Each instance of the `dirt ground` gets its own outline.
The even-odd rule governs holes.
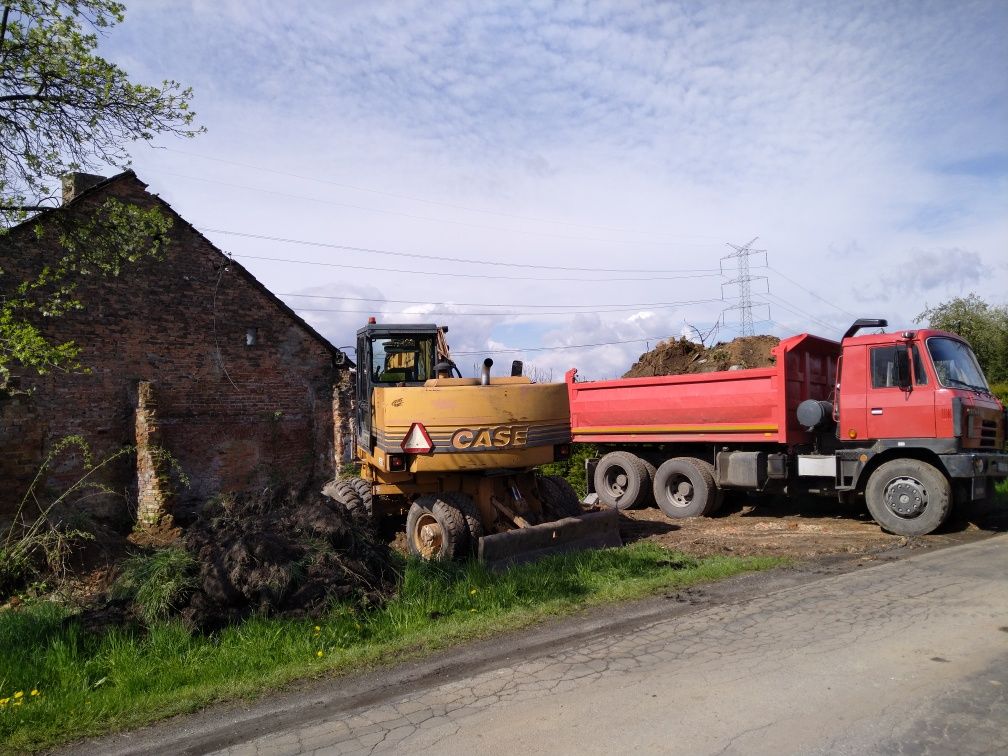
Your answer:
[[[989,534],[1008,531],[1008,507],[996,502],[984,504],[974,503],[954,510],[947,523],[935,534],[911,539],[886,533],[871,520],[862,502],[845,505],[827,498],[809,497],[795,501],[784,497],[730,497],[716,516],[678,520],[669,519],[656,507],[623,512],[621,532],[625,543],[646,539],[695,556],[719,554],[744,555],[767,555],[803,559],[836,554],[873,554],[900,547],[924,548],[974,540]]]

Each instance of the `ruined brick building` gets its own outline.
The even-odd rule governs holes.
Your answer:
[[[162,259],[130,265],[117,277],[88,276],[75,293],[85,308],[44,322],[46,336],[56,342],[73,341],[81,348],[80,361],[90,373],[42,375],[15,369],[15,394],[0,397],[0,518],[10,514],[53,444],[70,433],[85,436],[98,460],[127,445],[138,449],[101,472],[101,479],[120,495],[93,498],[87,506],[124,508],[139,503],[140,519],[156,517],[167,497],[195,498],[271,485],[309,486],[331,477],[349,442],[347,415],[350,361],[235,261],[227,257],[141,182],[131,170],[110,178],[75,174],[64,181],[64,211],[84,218],[109,197],[160,210],[172,220],[171,240]],[[55,251],[36,238],[35,227],[49,222],[45,213],[0,236],[0,296],[30,278]],[[55,464],[45,484],[56,490],[79,473],[79,460]],[[167,449],[191,482],[183,490],[153,448]]]

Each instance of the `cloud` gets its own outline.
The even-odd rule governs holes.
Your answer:
[[[103,40],[103,49],[141,79],[175,78],[193,85],[208,134],[184,149],[231,163],[165,151],[137,153],[136,170],[197,225],[383,250],[575,269],[567,272],[424,261],[229,237],[212,237],[235,254],[358,266],[344,269],[241,258],[274,291],[370,297],[378,318],[448,323],[454,350],[549,348],[517,355],[559,375],[572,364],[594,375],[620,375],[652,338],[680,334],[685,322],[708,328],[722,316],[721,278],[679,278],[584,271],[718,268],[729,242],[742,243],[758,234],[772,265],[805,288],[767,270],[772,292],[767,330],[831,333],[856,312],[905,319],[924,295],[937,301],[974,285],[987,297],[1005,297],[1008,189],[1002,167],[1008,150],[1007,5],[979,2],[899,2],[856,5],[819,2],[564,2],[310,2],[286,4],[199,1],[186,4],[149,2],[130,6],[126,24]],[[370,304],[314,300],[317,306],[307,317],[338,345],[350,343]],[[539,304],[578,305],[587,312],[564,317],[531,314]],[[462,303],[510,303],[520,316],[472,315],[490,310]],[[395,267],[423,271],[412,275],[376,270]],[[603,312],[612,303],[626,303],[626,312]],[[533,281],[489,277],[523,273]],[[647,307],[647,303],[688,302],[692,305]],[[484,272],[485,279],[448,275]]]

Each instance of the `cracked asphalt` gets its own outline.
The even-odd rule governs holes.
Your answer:
[[[105,742],[99,749],[108,753],[337,754],[383,753],[492,754],[537,753],[682,753],[687,754],[826,753],[1008,753],[1008,535],[968,544],[824,574],[770,577],[767,593],[755,596],[744,580],[711,592],[698,591],[627,610],[634,615],[560,624],[549,642],[516,639],[483,646],[476,659],[455,668],[444,661],[423,663],[392,681],[372,677],[332,684],[328,692],[297,694],[276,712],[239,711],[197,726],[170,726]]]

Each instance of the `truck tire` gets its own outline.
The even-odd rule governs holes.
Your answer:
[[[713,464],[701,459],[693,458],[696,463],[705,471],[705,475],[713,487],[713,495],[709,497],[708,505],[703,514],[705,516],[712,516],[720,509],[724,501],[724,492],[717,486],[716,482],[715,469]]]
[[[716,508],[719,495],[710,464],[698,459],[689,457],[678,457],[667,460],[659,466],[655,475],[653,486],[655,500],[663,513],[672,518],[684,518],[705,515],[712,507]]]
[[[865,497],[868,508],[874,520],[886,531],[902,536],[917,536],[931,533],[944,522],[950,511],[952,502],[952,490],[950,482],[940,470],[925,462],[913,459],[896,459],[882,464],[870,475],[865,490]]]
[[[326,484],[322,489],[322,494],[342,504],[356,521],[360,523],[370,525],[371,523],[370,508],[366,507],[356,487],[349,478],[336,478]]]
[[[406,532],[407,545],[409,553],[427,561],[450,561],[464,557],[469,549],[469,535],[465,518],[461,510],[439,497],[430,495],[422,495],[413,502],[407,515]]]
[[[595,469],[594,478],[594,486],[600,501],[604,506],[624,510],[651,500],[647,491],[649,482],[648,469],[644,461],[629,452],[618,451],[609,453],[602,457]]]
[[[474,550],[479,541],[485,534],[485,530],[480,513],[473,499],[468,495],[459,491],[447,491],[440,494],[440,498],[445,502],[455,507],[461,511],[465,520],[470,541],[469,546],[470,550]]]
[[[583,514],[580,502],[575,491],[567,480],[559,476],[543,476],[538,479],[538,486],[543,506],[544,521],[552,521],[570,517],[577,517]]]

